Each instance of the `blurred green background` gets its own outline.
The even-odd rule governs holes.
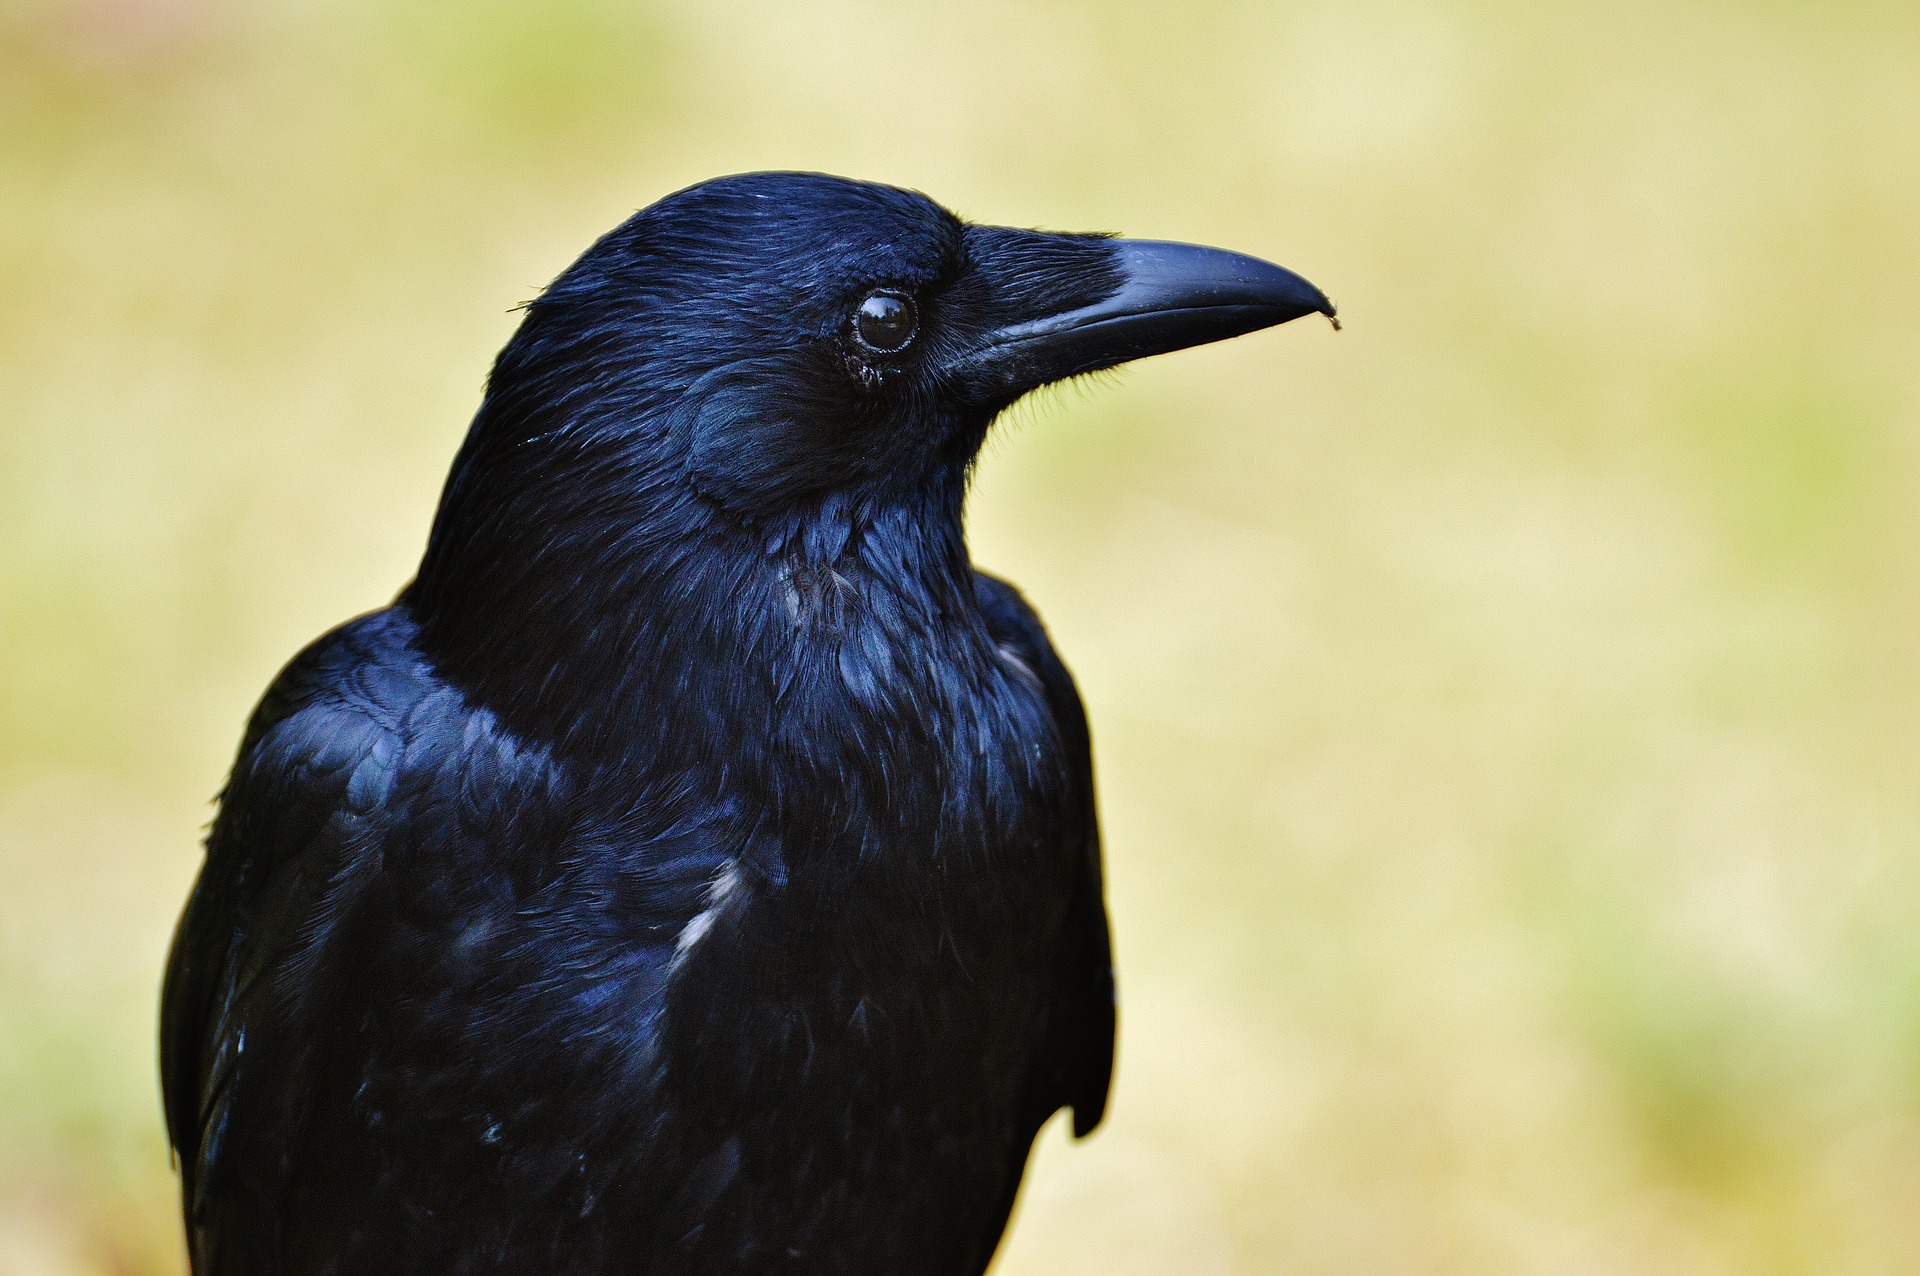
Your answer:
[[[1086,1145],[1044,1137],[1000,1273],[1864,1274],[1920,1271],[1920,229],[1920,8],[1867,2],[1305,0],[1301,3],[736,3],[0,0],[0,1273],[178,1273],[182,1266],[154,1074],[154,1000],[165,943],[243,717],[278,665],[313,635],[388,598],[412,571],[446,466],[519,303],[629,210],[707,175],[764,167],[817,168],[919,187],[973,218],[1221,243],[1297,267],[1341,301],[1347,332],[1310,322],[1161,360],[1021,408],[989,448],[972,507],[976,557],[1024,584],[1079,673],[1097,735],[1125,1013],[1110,1123]]]

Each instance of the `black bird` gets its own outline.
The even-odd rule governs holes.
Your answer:
[[[1210,248],[970,225],[918,194],[818,175],[758,174],[716,180],[662,199],[601,239],[527,307],[452,468],[419,572],[392,605],[327,633],[279,674],[249,723],[169,960],[161,1041],[165,1104],[197,1276],[493,1272],[981,1272],[1000,1239],[1036,1130],[1064,1105],[1081,1135],[1101,1119],[1111,1071],[1114,1006],[1086,720],[1071,678],[1018,592],[972,567],[961,524],[968,474],[995,414],[1041,384],[1334,309],[1316,288],[1276,265]]]

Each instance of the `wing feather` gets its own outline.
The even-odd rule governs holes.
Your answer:
[[[1009,583],[976,571],[977,590],[995,640],[1041,681],[1069,760],[1075,792],[1075,822],[1066,834],[1080,845],[1081,865],[1056,954],[1056,979],[1035,1078],[1035,1127],[1063,1105],[1072,1107],[1075,1135],[1084,1137],[1097,1126],[1105,1110],[1112,1072],[1116,1016],[1110,937],[1106,909],[1089,728],[1078,690],[1033,610]]]

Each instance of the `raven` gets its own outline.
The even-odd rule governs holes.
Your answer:
[[[328,632],[279,673],[248,724],[170,955],[162,1006],[162,1088],[197,1276],[458,1272],[982,1272],[998,1245],[1037,1129],[1063,1106],[1083,1136],[1101,1119],[1110,1079],[1115,1012],[1087,725],[1073,681],[1020,594],[972,566],[961,524],[966,483],[990,422],[1017,398],[1048,382],[1334,309],[1312,284],[1265,261],[1203,247],[971,225],[917,193],[814,174],[764,173],[718,179],[661,199],[599,240],[524,310],[450,472],[418,573],[391,605]]]

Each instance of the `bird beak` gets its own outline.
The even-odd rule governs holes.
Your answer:
[[[979,335],[952,370],[977,398],[1015,397],[1043,384],[1137,359],[1245,334],[1314,313],[1324,314],[1338,328],[1335,306],[1316,286],[1289,270],[1248,255],[1190,244],[1139,240],[1078,241],[1108,250],[1100,273],[1118,277],[1118,286],[1100,300],[1086,303],[1086,280],[1061,278],[1056,289],[1022,287],[1030,311]],[[1048,294],[1070,297],[1079,302],[1054,311],[1046,309]]]

